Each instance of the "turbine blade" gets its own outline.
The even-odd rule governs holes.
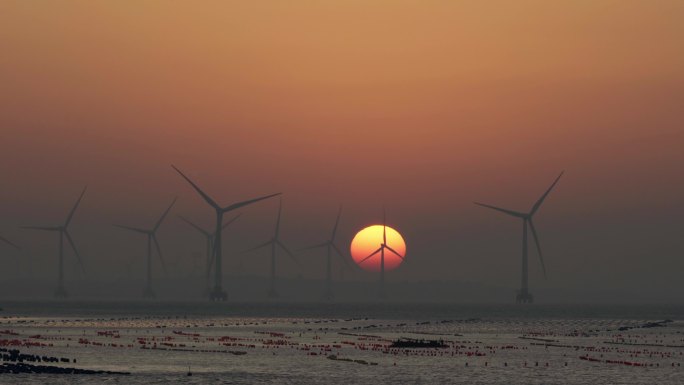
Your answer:
[[[61,229],[61,227],[52,227],[32,226],[22,226],[19,228],[26,229],[34,230],[53,231],[60,231]]]
[[[150,231],[142,229],[127,226],[115,224],[113,226],[131,231],[141,233],[146,234],[150,233]]]
[[[167,215],[176,202],[177,198],[174,198],[170,205],[168,207],[157,222],[154,227],[152,231],[155,232],[156,232]]]
[[[509,215],[522,218],[526,217],[526,214],[510,210],[505,209],[490,205],[477,202],[473,202],[477,205],[495,210],[502,212]]]
[[[314,249],[324,247],[328,245],[328,242],[324,242],[324,243],[314,245],[303,248],[296,250],[299,252]]]
[[[86,185],[82,191],[82,192],[79,197],[74,206],[68,215],[68,216],[64,225],[65,229],[68,226],[72,218],[82,199],[86,191],[87,187]]]
[[[537,233],[533,223],[531,219],[528,222],[535,242],[537,249],[545,280],[547,276],[545,265],[541,248]]]
[[[194,228],[198,231],[206,236],[210,236],[210,233],[197,225],[186,218],[180,215],[178,215],[178,218],[182,220]]]
[[[386,211],[384,205],[383,207],[383,244],[387,245],[386,244]]]
[[[167,274],[167,270],[165,262],[163,255],[161,251],[160,245],[156,237],[156,235],[152,234],[151,233],[151,237],[153,241],[159,258],[161,263],[164,274]]]
[[[545,193],[541,196],[537,202],[535,203],[530,212],[530,216],[534,215],[534,214],[539,208],[548,195],[557,183],[564,173],[564,171],[562,171]]]
[[[0,241],[4,242],[10,245],[19,250],[20,250],[20,247],[14,243],[5,238],[1,236],[0,237]]]
[[[387,245],[384,245],[384,247],[396,255],[401,259],[402,259],[403,261],[404,257],[394,250],[394,249]]]
[[[257,250],[266,246],[270,245],[275,240],[269,240],[269,241],[254,247],[246,250],[241,253],[246,253]]]
[[[301,268],[302,266],[298,259],[296,257],[283,243],[278,240],[276,240],[277,244],[281,247],[281,249],[285,251],[288,256]]]
[[[280,199],[278,212],[276,224],[275,229],[275,234],[274,238],[277,239],[279,238],[279,233],[280,225],[282,210],[282,196]]]
[[[225,229],[227,227],[236,220],[243,214],[240,213],[236,215],[236,216],[232,218],[224,224],[223,223],[222,229]]]
[[[332,233],[331,237],[330,242],[334,242],[336,236],[336,232],[338,228],[338,225],[340,220],[342,209],[342,205],[340,205],[339,208],[337,217],[335,223]]]
[[[382,246],[368,256],[366,257],[362,260],[357,263],[360,264],[364,262],[372,257],[378,253],[382,251],[383,247]]]
[[[80,266],[83,273],[85,274],[85,269],[83,264],[82,259],[78,251],[74,242],[69,233],[65,229],[64,234],[66,236],[67,240],[75,254],[77,258],[79,265]]]
[[[330,244],[333,249],[339,256],[343,262],[345,266],[346,267],[350,269],[351,269],[351,265],[349,263],[347,259],[344,255],[334,243],[330,242]]]
[[[192,181],[184,174],[177,168],[173,165],[170,166],[177,171],[196,191],[199,195],[200,194],[207,203],[217,210],[221,209],[219,205],[210,197],[203,191]]]
[[[249,200],[236,203],[233,204],[222,209],[224,213],[256,202],[276,196],[283,194],[281,193],[274,193],[276,194],[272,194],[265,196]]]

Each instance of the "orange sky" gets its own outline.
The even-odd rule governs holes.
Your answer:
[[[563,168],[567,173],[541,212],[538,225],[552,270],[563,271],[567,285],[579,279],[600,281],[606,272],[619,269],[624,283],[643,273],[643,254],[659,261],[645,272],[669,275],[672,285],[680,285],[673,271],[683,271],[682,244],[673,235],[683,215],[684,129],[684,1],[436,1],[213,1],[197,2],[142,1],[55,1],[3,0],[0,4],[0,170],[4,178],[0,193],[1,233],[29,240],[15,225],[59,219],[84,184],[91,185],[80,223],[150,222],[173,195],[180,195],[179,210],[209,222],[206,209],[168,166],[173,162],[224,202],[280,191],[285,193],[284,223],[295,243],[305,243],[333,220],[338,203],[345,204],[346,243],[360,227],[378,222],[382,203],[388,206],[388,224],[400,223],[415,260],[395,272],[406,276],[518,281],[507,270],[517,269],[518,224],[472,206],[473,199],[525,210]],[[243,226],[257,240],[268,236],[274,204],[263,204]],[[456,260],[454,269],[442,269],[445,259]],[[84,247],[97,255],[98,241]],[[501,262],[502,271],[491,271],[491,262]]]

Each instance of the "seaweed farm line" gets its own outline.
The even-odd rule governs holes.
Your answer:
[[[537,319],[475,318],[419,320],[373,317],[332,318],[275,316],[269,317],[134,315],[90,318],[6,315],[0,321],[0,353],[4,370],[0,371],[0,383],[58,384],[124,383],[129,384],[172,383],[271,383],[275,384],[384,383],[496,383],[500,384],[561,383],[584,384],[610,383],[631,384],[684,384],[684,321],[644,319]]]

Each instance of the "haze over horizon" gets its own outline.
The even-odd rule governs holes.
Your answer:
[[[337,244],[347,253],[353,235],[366,225],[381,223],[384,204],[388,223],[406,239],[408,255],[401,267],[386,276],[389,283],[448,280],[517,288],[520,268],[520,222],[473,205],[475,200],[515,210],[527,211],[562,169],[565,174],[535,217],[549,276],[544,281],[535,250],[530,250],[530,291],[581,290],[637,291],[684,301],[684,179],[681,174],[684,163],[684,45],[684,2],[678,1],[475,2],[416,1],[280,2],[207,2],[201,7],[188,3],[55,1],[43,2],[10,0],[0,3],[0,53],[0,100],[0,234],[23,247],[21,253],[0,244],[0,281],[54,285],[57,236],[18,229],[20,225],[60,225],[84,186],[89,188],[70,228],[92,279],[117,280],[132,265],[133,276],[142,276],[145,239],[110,226],[115,223],[149,228],[176,195],[179,200],[158,234],[173,279],[182,277],[203,261],[204,239],[176,217],[180,214],[210,229],[214,214],[169,165],[177,165],[222,205],[274,192],[283,192],[282,237],[294,250],[327,239],[340,203],[344,205]],[[226,275],[235,274],[241,252],[271,237],[279,203],[271,199],[240,210],[243,214],[224,234]],[[324,252],[302,252],[303,272],[283,258],[277,268],[283,276],[323,279]],[[267,276],[268,251],[244,255],[245,274]],[[67,287],[77,280],[75,258],[67,251]],[[358,271],[355,279],[372,282],[377,275]],[[164,279],[156,263],[154,277]]]

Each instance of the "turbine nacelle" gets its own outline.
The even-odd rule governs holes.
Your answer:
[[[191,180],[176,167],[173,165],[170,166],[179,173],[193,188],[206,202],[216,210],[217,214],[222,214],[236,209],[256,202],[276,196],[283,194],[281,193],[277,193],[264,196],[257,198],[239,202],[223,207],[221,207],[218,203],[202,190]]]

